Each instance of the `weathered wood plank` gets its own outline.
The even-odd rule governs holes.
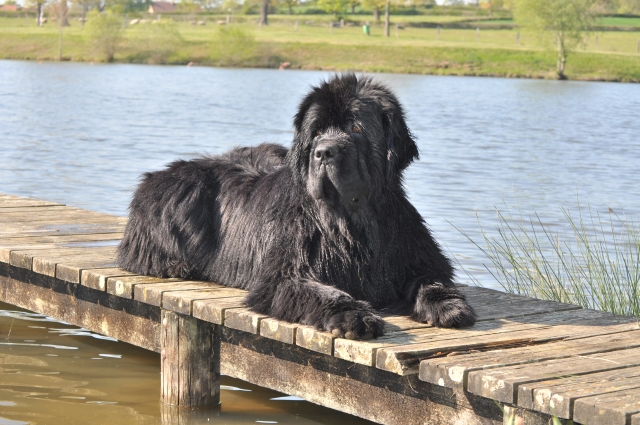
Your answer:
[[[70,222],[81,220],[92,222],[95,220],[119,222],[122,222],[123,218],[86,210],[68,207],[52,210],[44,208],[39,208],[28,211],[23,211],[7,212],[0,214],[0,228],[6,223],[37,222],[47,222],[51,223]]]
[[[3,236],[0,240],[0,262],[10,263],[10,253],[13,251],[28,251],[32,252],[46,250],[76,248],[92,248],[104,246],[116,246],[118,242],[121,238],[122,234],[117,233],[115,234],[72,235],[61,237],[47,237],[49,238],[31,237],[7,238]]]
[[[469,373],[468,380],[468,392],[507,403],[516,404],[518,386],[528,383],[536,382],[564,376],[584,374],[631,367],[640,365],[640,348],[632,348],[586,356],[574,356],[567,358],[538,362],[534,368],[529,364],[503,367],[484,371],[474,371]]]
[[[519,324],[504,325],[494,330],[487,329],[477,330],[490,322],[482,322],[471,328],[455,331],[459,334],[457,338],[444,340],[430,336],[415,338],[408,344],[376,349],[376,367],[396,373],[407,374],[417,373],[420,361],[426,358],[443,356],[453,352],[459,353],[471,350],[482,350],[531,345],[588,335],[593,336],[627,331],[637,329],[637,323],[634,318],[622,317],[589,310],[577,310],[570,312],[561,312],[532,316],[526,316],[518,320]]]
[[[499,319],[514,318],[530,315],[576,310],[582,307],[553,301],[536,300],[513,294],[506,293],[490,289],[471,286],[458,288],[465,295],[468,301],[476,310],[479,322]],[[400,345],[407,342],[386,342],[386,338],[393,338],[399,335],[391,332],[426,329],[433,328],[428,324],[416,322],[407,317],[384,314],[380,314],[385,320],[385,328],[386,336],[374,342],[365,342],[342,339],[336,342],[336,356],[348,360],[363,364],[373,364],[377,349],[385,346]],[[328,347],[333,347],[335,337],[329,333],[320,331],[308,327],[298,333],[305,338],[299,341],[300,345],[313,351],[316,347],[326,354],[330,351]],[[376,346],[371,344],[376,342],[382,345]],[[410,339],[415,338],[411,334]]]
[[[161,330],[161,392],[162,402],[169,405],[179,406],[179,370],[180,366],[179,351],[179,335],[180,331],[179,324],[178,315],[173,312],[163,310],[161,314],[162,325]]]
[[[473,407],[456,405],[456,399],[437,392],[439,387],[425,387],[431,384],[416,382],[408,382],[408,378],[398,378],[386,372],[348,363],[341,360],[263,338],[264,344],[264,352],[259,351],[248,341],[236,341],[238,336],[231,336],[221,342],[221,373],[288,394],[302,397],[309,401],[379,423],[391,425],[454,424],[477,425],[502,425],[500,410],[491,401],[473,400]],[[281,353],[273,344],[282,344]],[[457,399],[460,403],[467,400]],[[229,343],[229,339],[237,343]],[[282,354],[288,356],[284,360]]]
[[[39,251],[35,254],[29,253],[26,255],[32,257],[32,270],[37,273],[43,274],[49,276],[56,276],[56,266],[59,264],[73,264],[92,265],[106,267],[111,267],[115,266],[115,257],[116,247],[102,247],[98,248],[63,249],[52,251]],[[14,253],[17,254],[22,252],[17,251],[12,253],[12,261]]]
[[[162,344],[161,359],[162,381],[162,398],[164,403],[183,407],[198,408],[219,404],[219,349],[214,350],[214,330],[213,326],[190,317],[163,310],[162,315]]]
[[[631,425],[640,425],[640,413],[638,414],[632,415],[631,420]]]
[[[194,289],[206,289],[215,287],[218,284],[213,284],[209,282],[191,281],[179,281],[177,282],[137,284],[134,287],[134,299],[141,302],[153,305],[160,306],[162,305],[162,298],[164,293],[174,291],[182,291]]]
[[[576,400],[573,414],[575,421],[585,425],[631,425],[633,415],[640,413],[640,389],[636,388],[591,397],[583,398]]]
[[[232,309],[227,309],[225,312],[224,326],[235,329],[254,334],[259,334],[260,324],[261,321],[269,316],[260,314],[251,311],[247,308],[234,308]]]
[[[5,263],[0,263],[0,300],[42,314],[124,341],[143,348],[159,352],[160,332],[159,313],[154,306],[141,305],[81,286],[63,282],[55,278],[38,274],[31,271],[10,266]]]
[[[139,284],[156,283],[160,284],[165,283],[182,281],[179,279],[174,279],[158,278],[150,276],[130,275],[126,275],[124,276],[107,278],[106,285],[106,291],[111,294],[128,299],[133,299],[134,295],[134,287]]]
[[[555,379],[520,385],[518,389],[517,401],[519,406],[529,409],[555,415],[561,418],[571,419],[573,406],[576,399],[637,388],[639,389],[638,394],[640,398],[640,366],[627,368]],[[601,353],[597,353],[585,358],[596,357]]]
[[[290,344],[295,344],[296,331],[299,325],[298,324],[290,323],[267,317],[262,319],[260,323],[260,336]]]
[[[583,338],[518,348],[502,349],[459,355],[421,360],[419,374],[420,380],[450,388],[463,388],[467,381],[468,372],[479,370],[486,370],[504,366],[539,362],[545,360],[559,359],[577,355],[584,355],[626,348],[640,347],[640,331],[628,331],[614,334]]]
[[[212,323],[220,325],[224,324],[225,316],[225,312],[229,309],[244,307],[244,296],[242,297],[234,297],[211,300],[194,300],[192,310],[193,317]]]
[[[295,341],[298,346],[320,353],[328,355],[333,355],[335,337],[330,333],[317,330],[311,326],[301,325],[297,327]]]
[[[56,205],[48,206],[50,205],[40,206],[13,207],[7,207],[3,206],[0,199],[0,214],[10,213],[14,213],[29,212],[37,213],[36,208],[41,209],[47,211],[62,211],[69,207],[62,205]]]
[[[133,273],[117,267],[112,267],[110,268],[88,269],[82,270],[81,279],[80,284],[96,290],[106,291],[107,281],[109,278],[130,276],[134,275]]]
[[[162,308],[186,315],[191,315],[193,301],[198,300],[218,299],[225,298],[242,296],[246,295],[246,291],[234,288],[225,287],[220,284],[209,289],[166,292],[163,296],[162,303]],[[210,285],[216,285],[212,283]]]
[[[17,223],[0,227],[0,238],[7,236],[13,237],[40,236],[54,236],[84,234],[113,233],[123,233],[125,228],[126,223],[121,223],[109,221],[102,223],[54,223],[50,224],[32,223]]]

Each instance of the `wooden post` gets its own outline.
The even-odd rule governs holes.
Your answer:
[[[476,31],[476,42],[478,42],[480,37],[480,30],[477,26]]]
[[[333,21],[330,21],[329,24],[330,34],[334,33],[333,32]]]
[[[516,37],[516,44],[519,45],[520,45],[520,32],[517,32]]]
[[[596,36],[595,41],[595,51],[597,52],[599,48],[599,38],[600,37]]]
[[[640,53],[640,39],[638,39],[637,46],[637,53]]]
[[[437,26],[436,37],[437,35],[437,40],[440,40],[440,26]]]
[[[399,25],[397,22],[395,25],[395,37],[398,38],[398,35]]]
[[[294,31],[296,31],[298,30],[298,19],[295,20]]]
[[[203,407],[220,405],[220,352],[219,348],[220,340],[214,336],[214,327],[210,324],[166,310],[162,310],[161,323],[161,372],[162,400],[164,404],[181,407]]]

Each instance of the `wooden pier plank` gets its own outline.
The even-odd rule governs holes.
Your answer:
[[[197,300],[211,300],[242,296],[246,296],[246,291],[239,289],[231,288],[221,285],[205,289],[199,290],[176,291],[164,293],[162,301],[162,308],[186,315],[192,315],[193,311],[193,302]]]
[[[133,289],[134,291],[134,299],[141,302],[153,305],[160,306],[162,305],[163,294],[172,291],[179,291],[203,289],[207,289],[214,288],[219,285],[210,282],[196,281],[170,281],[165,283],[152,283],[136,284]]]
[[[87,287],[101,291],[106,291],[107,282],[109,278],[131,276],[136,274],[117,267],[111,267],[109,268],[95,268],[82,270],[80,284]]]
[[[235,329],[254,334],[259,334],[260,330],[260,324],[263,319],[268,318],[268,315],[259,314],[251,311],[245,307],[237,308],[226,309],[225,313],[224,326]]]
[[[469,373],[467,390],[472,393],[503,402],[512,404],[516,404],[517,392],[519,385],[546,380],[553,378],[574,375],[581,375],[636,366],[640,366],[640,348],[631,348],[616,351],[601,353],[591,356],[575,356],[568,358],[549,360],[538,362],[534,368],[529,364],[503,367],[484,371],[474,371]]]
[[[135,286],[141,284],[156,283],[160,284],[165,283],[182,281],[179,279],[157,278],[157,277],[150,276],[131,275],[107,278],[106,285],[106,291],[111,294],[128,299],[134,299],[134,290]]]
[[[241,297],[233,297],[210,300],[195,300],[193,303],[193,316],[204,321],[220,325],[224,325],[225,313],[228,309],[239,308],[244,308],[244,296]]]
[[[26,198],[13,197],[13,198],[8,197],[0,198],[0,207],[5,208],[13,208],[36,207],[61,206],[64,206],[64,204],[54,202],[44,201],[34,199]]]
[[[640,389],[636,388],[579,399],[575,401],[574,412],[574,420],[584,425],[629,425],[634,421],[638,420],[632,416],[640,414]]]
[[[420,380],[450,388],[466,388],[467,377],[469,372],[477,370],[486,370],[500,367],[537,362],[547,360],[564,358],[576,355],[586,355],[618,349],[640,347],[640,330],[596,336],[589,336],[579,339],[565,340],[526,347],[495,350],[421,360],[419,374]]]
[[[555,379],[520,385],[518,389],[518,405],[525,408],[551,414],[561,418],[572,419],[572,410],[576,399],[616,392],[631,389],[640,389],[640,373],[640,367],[627,368]],[[597,357],[598,353],[588,357]],[[637,394],[640,398],[640,390]]]
[[[296,343],[296,332],[299,325],[294,323],[290,323],[268,317],[261,320],[260,325],[260,336],[293,345]]]
[[[58,249],[50,251],[38,251],[32,258],[32,270],[37,273],[43,274],[49,276],[56,276],[57,264],[75,264],[79,266],[86,265],[92,265],[106,267],[111,267],[115,266],[115,257],[116,247],[101,247],[99,248],[88,248]],[[12,251],[12,259],[14,254]]]
[[[90,223],[82,222],[67,224],[69,223],[53,223],[49,224],[35,223],[18,223],[4,226],[0,226],[0,238],[8,237],[47,236],[73,235],[82,234],[91,234],[120,233],[124,232],[126,223],[121,223],[105,221],[104,223]]]
[[[494,330],[479,331],[482,325],[490,322],[482,322],[471,328],[459,330],[452,338],[443,339],[426,336],[415,338],[407,344],[378,348],[376,352],[376,367],[403,375],[417,373],[420,361],[426,358],[448,355],[453,352],[459,353],[471,350],[483,350],[539,344],[580,336],[609,334],[637,329],[637,322],[632,318],[621,317],[589,310],[577,310],[536,316],[527,316],[520,318],[517,325],[512,322]]]

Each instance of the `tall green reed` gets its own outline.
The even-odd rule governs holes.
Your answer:
[[[505,204],[504,211],[496,209],[498,217],[497,234],[484,231],[477,216],[483,241],[475,241],[463,231],[457,229],[488,257],[491,267],[484,263],[485,267],[507,292],[580,305],[584,307],[607,311],[615,314],[640,316],[640,227],[632,220],[609,209],[607,218],[589,208],[584,215],[579,205],[577,213],[571,213],[567,208],[562,210],[566,222],[560,231],[552,231],[536,213],[528,217],[524,216],[519,206],[515,215]],[[468,276],[477,284],[481,283],[467,272]]]

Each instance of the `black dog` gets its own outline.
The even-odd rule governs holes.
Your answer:
[[[402,183],[402,172],[418,155],[417,147],[405,121],[403,111],[393,92],[369,78],[348,74],[334,77],[316,87],[303,99],[294,120],[295,134],[292,149],[266,143],[253,148],[237,148],[224,155],[171,163],[165,170],[145,174],[130,206],[130,220],[117,253],[120,266],[138,274],[208,280],[249,290],[245,303],[254,311],[280,319],[314,326],[338,336],[363,339],[383,335],[383,323],[371,308],[409,315],[415,320],[445,327],[469,326],[475,322],[475,313],[453,283],[454,269],[430,233],[418,211],[408,202]]]

